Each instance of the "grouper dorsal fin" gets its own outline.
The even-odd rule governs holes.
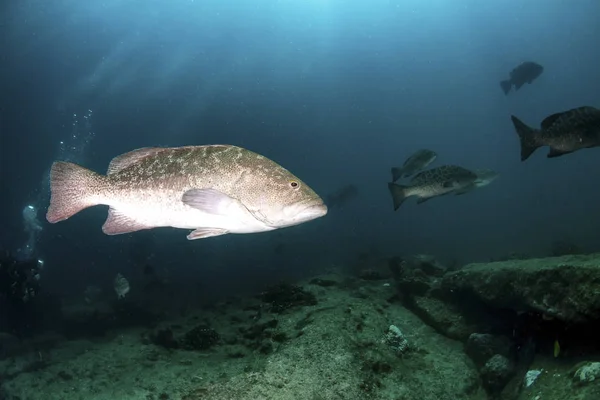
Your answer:
[[[115,174],[128,167],[138,162],[146,157],[153,155],[165,148],[155,147],[145,147],[128,152],[118,156],[114,157],[109,164],[107,172],[107,175]]]
[[[561,117],[566,112],[560,112],[551,115],[547,117],[542,121],[541,126],[543,130],[546,130],[550,128],[557,120],[557,119]]]

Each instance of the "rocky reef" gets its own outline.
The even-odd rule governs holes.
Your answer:
[[[556,318],[566,322],[590,322],[600,318],[600,255],[567,255],[567,256],[539,259],[517,260],[480,264],[470,264],[457,271],[444,275],[441,286],[445,291],[484,303],[496,309],[506,309],[518,312],[530,312],[543,314],[544,318]]]
[[[575,255],[541,259],[515,259],[448,268],[430,255],[418,256],[362,259],[355,267],[296,281],[268,286],[253,295],[235,296],[170,315],[161,315],[125,298],[103,312],[77,313],[66,308],[62,314],[62,332],[27,339],[0,333],[0,398],[13,400],[100,399],[111,397],[126,400],[391,400],[556,400],[560,399],[591,400],[600,398],[600,295],[600,255]],[[26,351],[12,351],[26,344]]]
[[[530,369],[535,362],[541,360],[546,364],[546,370],[563,369],[567,360],[580,361],[581,357],[600,358],[600,341],[596,338],[600,328],[600,254],[592,254],[533,259],[515,259],[494,262],[470,264],[456,270],[446,270],[438,264],[413,258],[404,259],[397,257],[387,260],[398,288],[397,296],[403,304],[440,333],[464,343],[466,352],[478,367],[482,385],[493,399],[518,399],[532,376],[538,376],[544,368]],[[597,385],[578,392],[585,398],[600,393]],[[548,381],[551,390],[568,393],[572,384],[558,388]],[[576,380],[574,371],[564,373]],[[527,371],[539,371],[537,375]]]

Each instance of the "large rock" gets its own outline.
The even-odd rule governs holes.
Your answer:
[[[495,308],[502,309],[510,309],[520,312],[536,312],[565,321],[586,322],[600,318],[600,253],[590,255],[575,255],[550,258],[471,264],[457,271],[448,273],[442,278],[441,286],[443,290],[458,296],[474,297]]]
[[[422,255],[418,255],[406,258],[394,257],[388,259],[388,267],[396,283],[402,297],[421,296],[438,286],[439,279],[446,271],[445,267],[435,260],[434,256]]]
[[[411,302],[406,304],[410,309],[426,323],[447,337],[458,340],[465,341],[471,334],[479,329],[477,325],[470,323],[469,319],[465,318],[457,308],[452,304],[433,297],[421,296],[414,296],[411,300]]]
[[[482,367],[493,356],[497,354],[501,355],[507,358],[511,357],[514,352],[513,345],[509,338],[497,335],[481,333],[472,333],[465,344],[465,350],[478,367]]]
[[[491,394],[499,393],[510,380],[510,379],[514,373],[514,365],[507,357],[497,354],[492,357],[488,360],[480,371],[480,375],[484,386]]]

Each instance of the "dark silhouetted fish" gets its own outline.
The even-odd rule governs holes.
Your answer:
[[[392,196],[394,209],[397,210],[407,197],[418,196],[417,204],[424,202],[431,198],[459,191],[473,184],[477,179],[477,175],[471,171],[461,167],[453,165],[446,165],[424,171],[414,176],[409,185],[401,185],[389,182],[388,187]]]
[[[600,146],[600,110],[585,106],[558,113],[553,114],[544,119],[541,124],[541,129],[534,129],[528,126],[513,115],[511,118],[520,140],[521,152],[521,161],[526,160],[538,147],[549,146],[550,150],[547,157],[553,158],[582,149]]]
[[[143,148],[118,156],[111,161],[106,177],[74,164],[60,161],[53,164],[50,172],[51,198],[46,219],[51,223],[62,221],[89,207],[101,204],[110,206],[108,217],[102,228],[104,233],[111,235],[120,234],[158,227],[170,227],[194,230],[186,237],[190,240],[233,233],[250,233],[267,231],[300,224],[325,215],[328,210],[319,196],[307,185],[287,170],[266,157],[239,147],[228,145],[209,145],[169,148]]]
[[[358,196],[358,190],[356,186],[352,184],[348,184],[340,188],[333,193],[327,195],[326,199],[326,203],[329,209],[340,207],[354,198]]]
[[[524,62],[518,66],[511,71],[508,80],[501,81],[500,84],[505,94],[508,94],[514,85],[515,91],[519,90],[525,83],[531,84],[535,79],[541,75],[544,69],[542,66],[534,62]]]
[[[431,164],[437,158],[437,154],[433,151],[425,149],[420,149],[408,157],[401,168],[397,168],[395,167],[391,169],[392,175],[392,181],[394,182],[401,178],[409,177],[421,171]]]

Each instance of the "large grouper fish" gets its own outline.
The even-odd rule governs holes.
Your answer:
[[[72,163],[60,161],[54,162],[50,172],[51,197],[46,219],[51,223],[62,221],[91,206],[109,205],[108,217],[102,228],[104,234],[113,235],[160,227],[170,227],[194,230],[186,237],[191,240],[233,233],[251,233],[268,231],[300,224],[327,215],[327,208],[320,197],[307,185],[289,171],[266,157],[243,148],[231,145],[206,145],[166,148],[151,147],[138,149],[116,157],[109,164],[107,175],[102,175]]]

